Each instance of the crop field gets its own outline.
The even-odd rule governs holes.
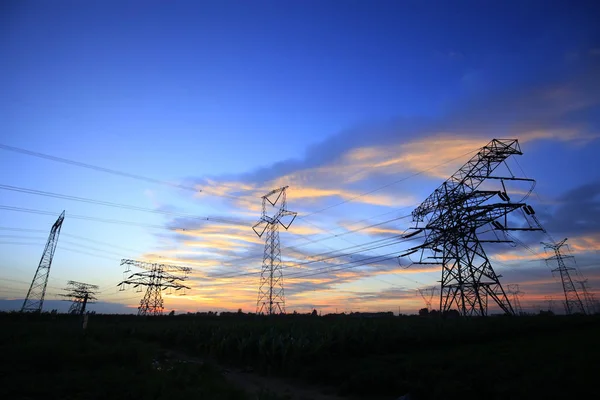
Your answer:
[[[80,317],[60,314],[25,315],[6,313],[0,314],[2,363],[0,369],[3,398],[18,399],[56,398],[67,399],[273,399],[298,398],[293,392],[310,386],[313,394],[301,398],[394,399],[409,393],[411,399],[482,399],[589,398],[594,391],[600,356],[600,316],[547,316],[438,319],[417,316],[370,318],[347,316],[326,316],[292,315],[275,317],[239,316],[182,316],[144,317],[109,315],[90,315],[87,329],[82,331]],[[251,390],[231,379],[237,370],[262,382],[260,390]],[[280,390],[280,382],[286,382],[286,391]]]

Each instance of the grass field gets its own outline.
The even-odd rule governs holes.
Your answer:
[[[147,318],[131,316],[91,315],[87,330],[83,333],[79,317],[59,314],[27,315],[0,313],[2,398],[15,399],[57,398],[66,399],[181,399],[275,399],[288,397],[279,393],[269,393],[269,385],[260,393],[249,393],[231,383],[223,372],[224,368],[244,370],[263,377],[289,378],[299,387],[310,384],[345,398],[376,399],[395,399],[409,392],[413,399],[479,399],[594,398],[600,352],[600,317],[596,316],[447,319],[412,317],[377,318],[289,316],[271,318],[246,316],[209,317],[181,316]],[[168,353],[185,355],[181,361],[164,355]]]

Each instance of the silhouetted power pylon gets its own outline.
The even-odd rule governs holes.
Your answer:
[[[285,314],[285,299],[283,281],[283,272],[281,262],[281,258],[279,232],[279,224],[287,230],[289,228],[296,217],[297,213],[293,212],[287,210],[286,190],[288,186],[273,190],[262,197],[262,212],[260,220],[252,228],[259,238],[267,231],[263,257],[263,261],[257,301],[257,314]],[[268,215],[267,206],[267,202],[274,210],[272,216]],[[282,220],[290,216],[289,222],[286,224]]]
[[[138,310],[138,315],[148,315],[153,316],[162,315],[164,308],[164,302],[162,298],[162,291],[167,290],[172,290],[179,291],[183,289],[183,294],[185,294],[185,289],[191,289],[179,282],[187,279],[187,275],[191,272],[192,268],[159,263],[155,263],[126,259],[121,259],[121,266],[126,265],[125,275],[131,272],[130,267],[133,266],[146,270],[144,271],[131,274],[118,285],[124,290],[125,285],[130,285],[142,292],[142,287],[146,287],[146,292],[140,303]]]
[[[417,289],[418,292],[421,296],[425,302],[426,306],[429,311],[431,311],[432,307],[432,300],[434,295],[438,288],[434,287],[430,287],[432,288],[422,288]]]
[[[81,315],[85,313],[87,304],[95,302],[97,299],[95,296],[99,286],[90,284],[73,281],[69,281],[66,288],[64,289],[67,293],[60,295],[68,298],[72,303],[68,312],[70,314],[77,314]]]
[[[442,266],[440,298],[440,312],[445,313],[456,307],[462,316],[486,316],[488,312],[488,296],[507,314],[514,314],[511,304],[483,248],[482,243],[492,243],[513,242],[509,240],[501,240],[495,233],[513,230],[524,231],[541,230],[533,209],[524,203],[511,201],[505,187],[506,181],[525,181],[530,183],[532,188],[535,183],[533,179],[514,176],[506,164],[506,160],[509,156],[522,154],[517,139],[493,139],[453,175],[437,189],[412,213],[416,231],[404,236],[408,239],[424,231],[426,239],[422,245],[408,249],[400,258],[420,251],[419,264],[433,264]],[[512,228],[508,226],[507,215],[517,210],[522,210],[523,217],[527,223],[528,227]],[[491,240],[482,240],[478,237],[479,229],[488,225],[497,237]],[[480,184],[491,180],[501,183],[501,190],[479,190]],[[492,176],[493,171],[502,164],[506,165],[509,176]],[[499,222],[499,218],[503,218],[503,223]],[[427,256],[425,250],[432,255]]]
[[[507,287],[507,293],[511,295],[512,295],[512,304],[514,312],[518,315],[522,315],[523,314],[523,310],[521,305],[519,297],[524,293],[520,291],[519,286],[518,284],[508,284]]]
[[[60,232],[65,215],[65,211],[63,211],[55,222],[52,227],[46,244],[35,274],[23,304],[20,312],[41,312],[43,305],[49,274]]]
[[[567,266],[563,260],[574,257],[569,255],[566,256],[561,253],[561,247],[565,245],[567,238],[557,243],[549,243],[541,242],[545,249],[550,249],[554,251],[554,256],[547,258],[546,261],[548,264],[552,261],[557,261],[557,267],[551,270],[554,272],[559,272],[565,297],[565,310],[567,314],[580,313],[585,314],[585,309],[574,284],[570,276],[569,271],[575,269]]]
[[[554,312],[554,300],[552,296],[545,296],[545,300],[547,303],[547,307],[548,311]]]
[[[583,295],[587,312],[590,316],[591,315],[597,312],[596,307],[596,302],[594,296],[594,294],[589,292],[588,287],[588,279],[582,279],[575,282],[581,287],[581,292]]]

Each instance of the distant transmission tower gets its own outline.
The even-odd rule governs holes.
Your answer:
[[[43,304],[51,265],[65,214],[64,210],[53,225],[50,232],[46,245],[35,274],[23,304],[20,312],[41,312]]]
[[[173,290],[178,291],[183,289],[185,295],[185,289],[191,289],[179,282],[187,279],[187,274],[191,272],[191,268],[165,264],[155,263],[126,259],[121,259],[121,266],[126,265],[125,275],[131,272],[130,267],[133,266],[146,270],[143,272],[134,273],[117,285],[123,290],[126,285],[132,285],[140,291],[142,291],[142,287],[146,286],[146,292],[140,303],[138,310],[138,315],[148,315],[153,316],[162,315],[164,308],[164,303],[162,297],[162,290]]]
[[[95,302],[97,299],[95,296],[98,286],[90,284],[73,281],[69,281],[67,284],[67,288],[64,289],[67,293],[60,295],[69,298],[72,302],[68,312],[70,314],[74,314],[83,315],[85,312],[87,304]]]
[[[504,181],[528,181],[533,185],[535,181],[531,179],[515,177],[507,166],[510,176],[492,176],[493,171],[512,155],[522,155],[517,139],[493,139],[453,175],[437,189],[416,209],[412,213],[416,231],[404,236],[409,238],[425,231],[425,239],[422,245],[409,249],[400,258],[420,251],[420,258],[417,264],[433,264],[442,266],[442,272],[440,296],[440,312],[445,313],[456,307],[462,316],[486,316],[488,312],[488,296],[507,314],[515,313],[483,248],[482,243],[512,242],[508,240],[479,240],[478,229],[488,224],[493,232],[515,230],[524,231],[541,230],[533,209],[528,204],[511,202],[504,185]],[[523,210],[523,216],[528,223],[528,228],[508,228],[507,214],[519,209]],[[477,188],[484,182],[492,179],[501,181],[502,190],[481,190]],[[432,253],[430,257],[425,257],[425,250]],[[496,221],[503,216],[503,223]],[[502,202],[492,202],[498,198]],[[420,228],[418,223],[425,223]]]
[[[429,311],[431,311],[432,307],[432,300],[434,295],[437,290],[437,288],[436,287],[433,287],[429,288],[417,289],[418,292],[421,296],[425,302],[426,306]]]
[[[274,190],[262,197],[262,210],[261,219],[252,228],[259,238],[267,231],[263,258],[263,262],[259,287],[257,303],[257,314],[285,314],[285,301],[283,281],[283,272],[281,262],[280,242],[279,235],[279,224],[287,230],[291,225],[298,213],[287,210],[286,190],[289,186],[285,186]],[[269,216],[267,210],[267,201],[275,210],[274,214]],[[281,220],[286,217],[291,217],[290,222],[286,224]]]
[[[524,293],[520,291],[519,286],[518,284],[508,284],[507,287],[507,293],[512,295],[512,305],[514,310],[517,315],[522,315],[523,311],[519,298],[519,297]]]
[[[554,312],[554,300],[552,296],[545,296],[545,300],[548,304],[548,311]]]
[[[580,313],[585,314],[585,310],[583,304],[570,276],[569,270],[574,270],[574,268],[567,267],[565,264],[564,259],[569,258],[573,258],[573,256],[566,256],[562,254],[560,250],[567,240],[566,238],[557,243],[546,243],[542,242],[544,248],[553,250],[555,254],[554,256],[546,259],[547,264],[551,261],[556,261],[558,266],[551,271],[554,272],[559,271],[565,296],[565,310],[567,314]]]
[[[576,280],[576,283],[581,286],[581,292],[583,295],[588,315],[593,315],[596,311],[596,301],[594,297],[594,294],[589,292],[588,288],[587,279]]]

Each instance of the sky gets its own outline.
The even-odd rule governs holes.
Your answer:
[[[509,194],[531,204],[546,232],[518,232],[519,245],[485,244],[485,249],[503,285],[519,284],[523,308],[534,310],[554,302],[555,311],[561,311],[562,286],[542,258],[550,256],[539,242],[567,238],[575,279],[587,279],[590,290],[600,297],[600,175],[597,156],[600,146],[600,26],[595,20],[600,4],[581,1],[231,1],[58,1],[4,1],[0,15],[0,297],[0,306],[11,308],[24,297],[38,264],[50,228],[62,210],[67,210],[51,270],[46,299],[56,300],[69,279],[99,285],[103,310],[135,312],[143,293],[117,290],[123,275],[122,258],[168,263],[192,267],[186,296],[165,292],[165,309],[181,312],[238,310],[255,312],[264,243],[251,229],[261,216],[261,196],[273,189],[287,185],[287,208],[299,214],[289,230],[280,232],[287,311],[306,312],[390,311],[412,313],[425,306],[416,289],[439,285],[440,268],[395,257],[421,242],[399,239],[413,224],[409,213],[492,138],[518,138],[523,154],[508,159],[509,173],[536,179],[535,189],[519,184],[509,185]],[[94,168],[58,161],[52,157],[78,162]]]

